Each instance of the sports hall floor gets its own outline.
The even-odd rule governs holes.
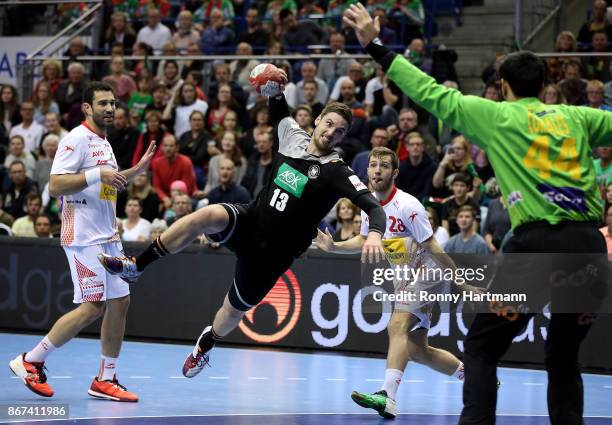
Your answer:
[[[212,366],[193,379],[184,379],[181,374],[181,366],[190,346],[136,342],[124,343],[118,370],[121,383],[140,395],[140,403],[117,403],[94,399],[87,395],[87,390],[98,367],[99,341],[92,339],[76,339],[54,353],[47,363],[49,381],[57,392],[52,399],[44,399],[29,391],[10,371],[7,363],[19,353],[29,349],[39,340],[38,336],[0,333],[0,405],[64,403],[69,405],[71,419],[27,423],[62,425],[66,424],[127,425],[182,424],[326,425],[394,424],[369,410],[364,410],[353,403],[349,397],[351,390],[374,391],[380,388],[385,366],[384,360],[329,354],[309,354],[279,351],[235,348],[216,348],[211,357]],[[398,394],[399,415],[394,423],[400,425],[456,425],[461,407],[462,384],[419,365],[409,364]],[[549,424],[546,407],[546,374],[541,371],[501,368],[498,373],[502,383],[499,393],[497,423],[501,425],[540,425]],[[586,424],[612,424],[612,376],[584,374]]]

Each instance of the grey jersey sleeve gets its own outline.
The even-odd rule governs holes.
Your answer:
[[[279,123],[278,127],[279,153],[280,153],[286,156],[295,157],[300,157],[303,153],[304,150],[309,143],[311,138],[309,134],[300,128],[299,124],[291,117],[284,117]]]

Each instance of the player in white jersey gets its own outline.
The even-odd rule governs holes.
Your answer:
[[[74,301],[78,306],[57,321],[46,336],[30,351],[19,355],[9,364],[12,371],[19,376],[30,390],[42,396],[51,397],[54,393],[47,381],[43,366],[47,356],[74,337],[81,330],[99,318],[103,316],[101,331],[102,356],[98,376],[94,378],[88,393],[94,397],[117,401],[138,401],[137,395],[128,391],[120,385],[116,377],[117,363],[123,337],[129,301],[129,287],[123,280],[106,272],[96,259],[99,253],[124,255],[116,224],[115,204],[118,190],[124,189],[129,179],[147,168],[155,150],[155,142],[151,145],[141,160],[135,167],[119,172],[112,149],[105,135],[106,128],[113,123],[116,102],[112,87],[105,83],[95,82],[84,90],[82,109],[86,119],[61,140],[51,170],[49,188],[51,196],[62,196],[62,219],[61,242],[69,262],[74,288]]]
[[[371,187],[384,209],[387,216],[387,223],[383,241],[387,258],[392,265],[406,264],[413,268],[428,267],[455,268],[454,264],[433,237],[433,233],[426,211],[420,202],[411,195],[399,190],[395,185],[395,180],[399,172],[399,163],[397,155],[387,147],[373,148],[368,160],[368,177]],[[397,410],[395,397],[406,366],[409,360],[426,365],[440,372],[463,380],[463,365],[456,356],[447,351],[429,346],[427,334],[430,324],[432,303],[396,302],[394,310],[387,328],[389,336],[389,346],[385,379],[381,390],[372,394],[354,391],[351,396],[355,402],[361,406],[375,409],[384,418],[395,418]],[[343,242],[333,242],[330,234],[319,232],[316,242],[319,247],[327,252],[346,253],[358,252],[364,238],[360,235]],[[420,282],[421,286],[429,291],[447,291],[451,284],[444,282]],[[400,291],[410,290],[407,282],[395,281],[396,295]],[[368,228],[368,216],[362,213],[362,231]]]

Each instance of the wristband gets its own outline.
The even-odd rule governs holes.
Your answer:
[[[98,167],[88,170],[84,173],[86,178],[87,186],[91,186],[92,185],[100,182],[101,180],[101,169]]]

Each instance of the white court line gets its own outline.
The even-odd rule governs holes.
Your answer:
[[[132,379],[150,379],[153,377],[149,376],[140,376],[136,375],[134,376],[130,376],[127,378]]]
[[[402,382],[417,383],[422,383],[426,381],[422,380],[418,380],[406,379],[401,381],[404,381]]]
[[[463,384],[463,381],[455,380],[446,380],[444,381],[443,382],[443,383],[448,384]]]
[[[59,375],[55,376],[50,376],[51,379],[72,379],[72,376],[64,376]]]
[[[267,380],[270,378],[266,377],[248,377],[249,380]]]
[[[524,382],[523,385],[530,386],[544,386],[544,383],[536,383],[528,382]]]
[[[344,378],[326,378],[326,381],[345,381],[348,379]]]
[[[170,379],[188,379],[184,376],[169,376]]]
[[[612,388],[612,385],[606,385],[602,387],[609,389]]]
[[[22,379],[20,377],[16,376],[12,376],[9,378],[14,379]]]
[[[229,379],[229,377],[225,376],[209,376],[208,379],[219,379],[217,380]]]
[[[371,379],[367,378],[369,379],[365,379],[366,382],[384,382],[384,379]]]
[[[287,378],[287,380],[302,381],[308,380],[306,379],[308,378],[296,377],[291,377]]]

